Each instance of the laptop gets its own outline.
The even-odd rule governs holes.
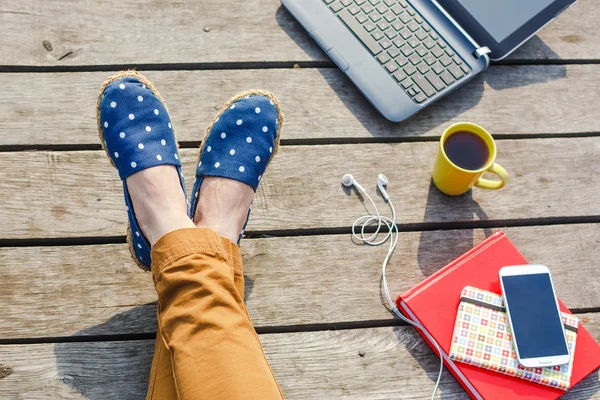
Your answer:
[[[281,0],[283,4],[305,28],[311,36],[384,117],[395,122],[402,121],[464,84],[487,68],[491,60],[502,60],[577,0]]]

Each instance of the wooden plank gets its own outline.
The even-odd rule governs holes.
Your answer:
[[[100,2],[84,3],[72,0],[56,2],[40,2],[33,0],[4,0],[0,12],[0,32],[5,40],[0,43],[0,59],[3,65],[57,66],[118,64],[248,62],[279,61],[321,61],[329,59],[277,0],[256,0],[246,1],[233,7],[226,1],[202,1],[186,2],[159,0],[108,0]],[[582,0],[578,4],[541,32],[539,37],[526,44],[512,59],[517,60],[569,59],[599,59],[600,55],[595,26],[598,16],[595,0]],[[148,23],[149,16],[157,23]]]
[[[599,65],[549,65],[545,66],[495,66],[469,84],[402,124],[391,123],[379,115],[348,79],[338,69],[291,69],[147,72],[148,77],[154,81],[168,102],[179,141],[200,141],[204,131],[219,107],[234,93],[253,87],[265,88],[274,92],[280,99],[285,112],[284,139],[329,139],[440,136],[446,126],[458,121],[469,121],[481,124],[495,134],[564,134],[600,131],[600,83],[597,77],[600,73]],[[111,73],[97,72],[93,73],[52,73],[35,75],[35,91],[31,85],[33,75],[25,73],[0,74],[0,86],[4,88],[0,93],[0,145],[98,144],[95,120],[96,94],[100,84]]]
[[[398,327],[266,335],[260,336],[266,353],[286,399],[430,399],[440,362],[412,327]],[[0,396],[5,399],[131,399],[142,399],[146,391],[151,359],[154,345],[152,340],[141,341],[68,343],[8,346],[0,346],[0,358],[3,364],[13,367],[13,373],[0,381]],[[564,399],[599,399],[600,394],[599,374],[597,370],[566,395]],[[446,369],[437,396],[442,399],[468,399],[467,394]],[[587,327],[596,338],[600,338],[600,314],[583,315]]]
[[[156,330],[156,296],[150,275],[134,267],[125,244],[91,246],[0,248],[0,263],[3,279],[0,301],[5,307],[0,323],[0,339],[152,333]],[[388,320],[392,317],[380,301],[380,268],[387,249],[353,245],[349,234],[245,240],[242,245],[246,280],[246,304],[256,327],[353,322],[368,320]],[[508,228],[504,231],[530,262],[546,264],[551,268],[558,294],[568,306],[575,309],[600,308],[600,277],[597,273],[597,261],[600,257],[600,225],[595,224]],[[489,235],[491,230],[456,230],[402,233],[388,272],[391,293],[396,296],[413,286]]]
[[[374,194],[377,173],[385,173],[390,181],[388,191],[396,203],[398,222],[402,224],[416,223],[465,222],[500,219],[523,220],[534,218],[590,216],[600,216],[600,204],[596,201],[600,180],[600,142],[595,138],[504,140],[498,142],[499,152],[498,161],[506,167],[513,179],[501,192],[477,189],[457,199],[440,194],[429,182],[438,143],[363,144],[341,145],[285,146],[275,159],[258,192],[249,227],[250,231],[290,230],[350,226],[355,219],[365,213],[365,207],[356,194],[345,191],[340,182],[344,173],[350,173]],[[4,152],[0,160],[0,177],[5,195],[0,204],[0,238],[30,239],[39,238],[90,237],[124,235],[126,215],[118,176],[102,151],[42,152]],[[189,187],[191,187],[197,150],[184,148],[182,155]]]

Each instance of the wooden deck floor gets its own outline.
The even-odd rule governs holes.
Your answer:
[[[0,263],[2,315],[0,319],[0,399],[144,399],[153,348],[156,300],[150,276],[134,267],[125,245],[125,214],[118,178],[101,151],[96,134],[94,108],[99,84],[112,72],[134,65],[154,82],[168,102],[181,144],[187,184],[193,182],[193,158],[206,126],[219,106],[235,92],[258,86],[273,91],[280,99],[286,115],[281,151],[259,189],[249,229],[250,238],[243,241],[248,308],[287,399],[428,399],[437,376],[438,360],[413,329],[392,318],[382,305],[379,288],[380,266],[386,250],[352,245],[348,228],[365,210],[358,198],[345,194],[338,181],[348,171],[372,191],[377,173],[385,173],[390,180],[389,192],[397,205],[401,239],[389,269],[392,294],[400,294],[500,227],[530,261],[550,266],[560,296],[600,341],[600,201],[600,39],[596,31],[600,10],[598,0],[582,0],[508,59],[491,66],[483,75],[404,124],[385,122],[276,0],[214,1],[137,0],[63,1],[3,0],[0,8]],[[431,187],[429,179],[440,134],[447,125],[466,120],[486,126],[498,140],[499,162],[509,170],[513,181],[499,193],[477,190],[460,198],[446,198]],[[598,370],[566,395],[565,399],[600,399],[600,377]],[[437,397],[444,399],[467,399],[467,395],[447,371]]]

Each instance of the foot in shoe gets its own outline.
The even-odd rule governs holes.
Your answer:
[[[219,235],[228,239],[232,242],[236,243],[247,219],[249,209],[252,203],[254,196],[254,190],[246,184],[235,180],[219,177],[206,177],[204,180],[200,190],[198,204],[194,217],[194,222],[197,227],[202,228],[211,228]]]
[[[249,218],[254,194],[268,165],[276,153],[279,146],[280,134],[283,117],[277,99],[271,93],[259,90],[252,90],[237,95],[227,102],[209,127],[201,147],[190,209],[190,216],[198,227],[211,228],[221,236],[239,244]]]
[[[143,170],[128,177],[127,182],[135,216],[144,235],[152,245],[165,234],[178,229],[187,228],[195,226],[187,215],[187,209],[186,200],[180,184],[179,176],[175,167],[170,165],[162,165]]]

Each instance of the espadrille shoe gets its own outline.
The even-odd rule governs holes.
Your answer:
[[[199,151],[198,164],[196,170],[196,179],[193,190],[189,217],[193,220],[196,211],[201,186],[205,177],[221,177],[236,180],[247,184],[256,192],[260,181],[268,165],[278,150],[283,119],[283,115],[277,99],[272,93],[259,90],[251,90],[237,95],[226,103],[209,126]],[[238,236],[238,244],[241,239],[248,221],[251,210],[251,206],[244,227]]]
[[[177,144],[167,108],[162,98],[151,82],[142,75],[134,71],[125,71],[108,78],[102,85],[97,104],[97,120],[99,135],[102,145],[112,163],[117,169],[123,184],[125,202],[127,209],[129,224],[127,232],[127,239],[132,257],[139,267],[149,271],[151,264],[151,245],[142,233],[136,218],[127,186],[126,178],[135,173],[151,167],[162,165],[174,165],[179,175],[182,189],[185,196],[185,186]]]

